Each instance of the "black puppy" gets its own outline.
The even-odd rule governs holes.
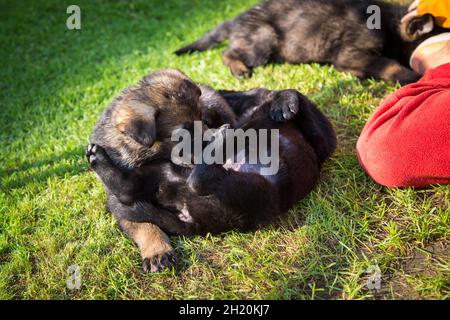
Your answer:
[[[338,70],[349,72],[360,78],[372,77],[402,84],[414,82],[419,79],[420,75],[406,67],[413,50],[420,41],[444,30],[435,26],[433,17],[429,15],[413,18],[401,24],[401,19],[407,12],[407,7],[383,2],[378,0],[271,0],[255,6],[233,20],[225,22],[195,42],[175,52],[179,55],[196,51],[203,51],[216,46],[229,38],[229,47],[223,54],[224,63],[229,66],[235,77],[247,77],[251,75],[251,69],[272,62],[284,62],[295,64],[315,62],[334,65]],[[370,16],[367,10],[372,4],[380,8],[381,29],[370,30],[366,24]]]
[[[237,121],[235,126],[244,130],[251,129],[278,129],[280,137],[279,142],[279,170],[274,175],[264,176],[260,174],[260,164],[242,163],[237,167],[227,167],[220,164],[198,164],[192,168],[176,165],[167,157],[154,158],[132,169],[117,165],[118,161],[113,161],[109,155],[115,151],[101,146],[101,136],[97,136],[98,143],[89,146],[87,154],[90,165],[102,180],[108,191],[108,208],[119,220],[137,224],[148,223],[154,224],[171,234],[189,235],[221,232],[233,229],[249,230],[261,227],[273,221],[311,191],[318,179],[321,165],[333,152],[336,144],[335,134],[328,120],[310,101],[295,90],[273,91],[259,89],[246,92],[228,92],[206,93],[203,104],[210,105],[220,104],[219,110],[233,109]],[[158,92],[163,96],[172,96],[173,85],[168,85],[166,91],[161,81],[154,81],[159,84],[157,90],[148,82],[142,86],[146,92]],[[189,92],[178,91],[177,96],[190,98],[196,90],[191,84],[182,88]],[[180,125],[191,121],[196,117],[179,117]],[[175,110],[185,103],[182,98],[173,101]],[[149,97],[149,103],[162,102]],[[203,108],[197,99],[198,108]],[[159,77],[152,75],[153,81]],[[193,103],[190,108],[196,109]],[[208,103],[208,97],[213,98]]]

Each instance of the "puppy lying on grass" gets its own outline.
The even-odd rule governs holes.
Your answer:
[[[294,90],[272,91],[260,89],[245,92],[215,91],[208,87],[196,85],[182,73],[175,70],[163,70],[145,77],[137,87],[127,90],[107,108],[94,130],[87,152],[89,164],[103,182],[107,190],[107,208],[118,220],[121,227],[141,249],[144,270],[156,271],[173,263],[173,254],[165,232],[176,235],[188,235],[225,232],[232,229],[245,230],[254,230],[270,223],[291,208],[311,191],[318,179],[321,165],[335,151],[336,137],[331,125],[324,115],[305,97]],[[250,163],[246,156],[240,164],[197,164],[190,166],[175,164],[170,151],[174,146],[171,136],[174,131],[181,128],[190,132],[194,130],[194,121],[201,121],[204,126],[217,127],[224,124],[245,130],[276,129],[279,134],[279,170],[270,175],[261,175],[261,163]],[[214,136],[219,139],[226,134],[223,126]]]
[[[117,219],[122,230],[140,247],[144,271],[158,271],[174,262],[173,250],[167,237],[158,226],[150,223],[148,218],[136,219],[131,215],[115,211],[115,202],[131,205],[135,198],[150,197],[156,193],[160,185],[174,176],[188,177],[187,169],[173,165],[170,160],[171,151],[174,145],[170,138],[173,131],[181,126],[190,127],[195,119],[203,119],[212,129],[226,123],[234,124],[236,120],[234,113],[213,90],[205,86],[196,86],[185,75],[175,70],[164,70],[146,77],[136,86],[127,88],[108,106],[101,116],[91,136],[91,141],[86,154],[91,167],[97,172],[104,173],[100,160],[103,153],[126,176],[132,175],[133,171],[141,167],[147,168],[151,175],[143,186],[131,179],[121,182],[121,177],[102,175],[107,191],[107,208]],[[171,213],[155,205],[150,201],[146,201],[145,209],[153,213],[159,212],[170,219]],[[202,99],[198,101],[201,93]],[[121,183],[117,186],[116,181]]]
[[[443,31],[435,25],[433,16],[414,17],[401,23],[401,19],[407,12],[407,7],[383,2],[378,0],[270,0],[257,5],[230,21],[225,22],[193,43],[174,52],[178,55],[198,51],[203,51],[215,47],[227,39],[229,40],[229,47],[223,54],[224,63],[228,66],[235,77],[249,77],[253,68],[272,62],[286,62],[291,64],[314,63],[332,64],[339,70],[351,73],[360,78],[374,78],[394,82],[399,81],[402,85],[417,81],[420,75],[407,68],[410,56],[417,45],[426,38]],[[374,5],[381,9],[379,16],[381,20],[380,29],[369,29],[367,22],[371,14],[368,14],[368,7]]]

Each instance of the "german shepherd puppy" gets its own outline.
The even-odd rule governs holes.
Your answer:
[[[236,121],[235,114],[224,100],[209,87],[196,85],[182,73],[176,70],[162,70],[143,78],[138,85],[124,90],[106,109],[101,116],[91,136],[92,145],[89,146],[86,154],[92,169],[100,174],[108,193],[108,208],[117,218],[121,229],[139,246],[143,260],[144,271],[158,271],[174,262],[173,250],[167,236],[158,226],[138,220],[138,222],[127,219],[129,215],[120,215],[112,210],[113,206],[109,204],[114,201],[119,201],[124,204],[131,204],[142,194],[147,196],[156,193],[161,181],[170,180],[172,171],[179,171],[179,175],[187,175],[184,168],[172,165],[170,161],[171,151],[174,145],[170,138],[173,130],[181,128],[192,130],[194,120],[203,119],[203,122],[211,128],[216,128],[225,123],[234,125]],[[130,176],[141,167],[148,168],[147,163],[152,163],[153,172],[143,188],[138,181],[122,178]],[[101,148],[110,160],[120,171],[123,176],[107,176],[100,163],[101,156],[97,148]],[[169,213],[158,207],[150,207],[152,202],[148,202],[145,207],[152,212],[161,212],[169,217]],[[115,181],[122,181],[117,187]]]
[[[210,49],[229,39],[229,46],[223,54],[224,63],[228,66],[235,77],[250,77],[253,68],[272,62],[286,62],[291,64],[314,63],[332,64],[339,70],[348,72],[360,78],[372,77],[378,79],[405,84],[417,81],[420,75],[407,68],[410,56],[417,44],[427,38],[444,30],[434,26],[434,18],[429,15],[412,19],[401,23],[401,19],[407,12],[407,7],[383,2],[378,0],[269,0],[253,7],[232,20],[223,23],[193,43],[175,52],[177,55]],[[373,4],[381,9],[381,29],[370,30],[366,24],[370,15],[367,10]]]
[[[305,97],[294,90],[273,91],[258,89],[245,92],[213,91],[208,87],[196,85],[183,74],[173,70],[165,70],[146,77],[137,89],[124,91],[127,98],[121,97],[107,109],[96,127],[87,151],[87,157],[91,167],[105,184],[108,195],[107,207],[119,221],[121,226],[139,246],[144,260],[144,269],[155,271],[172,263],[172,250],[160,228],[169,234],[188,235],[225,232],[232,229],[251,230],[267,225],[286,212],[311,191],[318,179],[321,165],[335,151],[336,137],[331,125],[324,115]],[[279,171],[267,177],[260,174],[261,165],[245,162],[233,167],[217,164],[199,164],[189,167],[174,164],[166,150],[174,144],[168,141],[169,131],[180,127],[190,129],[194,121],[205,119],[203,115],[214,114],[218,120],[214,125],[226,123],[240,129],[279,129]],[[127,139],[145,142],[146,149],[153,149],[157,146],[156,152],[147,151],[148,159],[133,156],[137,145],[129,143]],[[133,101],[138,101],[140,114],[123,117],[120,108],[134,108]],[[120,137],[113,142],[108,132],[118,121],[121,125],[115,135],[124,135],[129,137]],[[142,122],[138,121],[144,114],[146,133],[139,137],[144,132]],[[216,112],[201,112],[202,109],[214,109]],[[224,126],[215,135],[224,135]]]

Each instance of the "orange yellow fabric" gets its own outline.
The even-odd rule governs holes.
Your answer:
[[[418,8],[418,12],[420,15],[429,14],[433,15],[435,18],[436,24],[442,27],[446,28],[450,28],[450,0],[420,0]]]

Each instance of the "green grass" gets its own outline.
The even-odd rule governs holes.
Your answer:
[[[450,187],[444,186],[423,190],[383,188],[372,181],[359,166],[355,150],[356,139],[365,122],[376,107],[395,87],[379,81],[362,81],[329,67],[316,65],[271,65],[256,69],[252,79],[244,81],[235,80],[220,60],[221,48],[188,57],[177,57],[171,52],[193,40],[218,23],[248,8],[256,0],[122,1],[78,1],[82,14],[82,31],[66,30],[66,7],[72,3],[57,1],[10,1],[0,0],[1,41],[0,72],[1,109],[0,118],[0,299],[113,299],[231,298],[280,299],[449,298],[450,278],[449,246],[450,234]],[[339,145],[334,157],[325,164],[320,185],[277,225],[252,233],[228,233],[217,237],[171,238],[180,258],[176,269],[157,274],[143,274],[138,250],[119,230],[115,221],[104,209],[105,195],[102,185],[89,170],[83,154],[90,132],[103,109],[123,89],[153,70],[168,67],[179,68],[197,82],[207,83],[217,88],[242,90],[257,87],[276,89],[294,88],[309,96],[330,117],[338,133]],[[81,267],[82,285],[80,291],[66,288],[67,268],[75,263]],[[367,289],[368,268],[377,264],[382,272],[381,292],[375,294]]]

